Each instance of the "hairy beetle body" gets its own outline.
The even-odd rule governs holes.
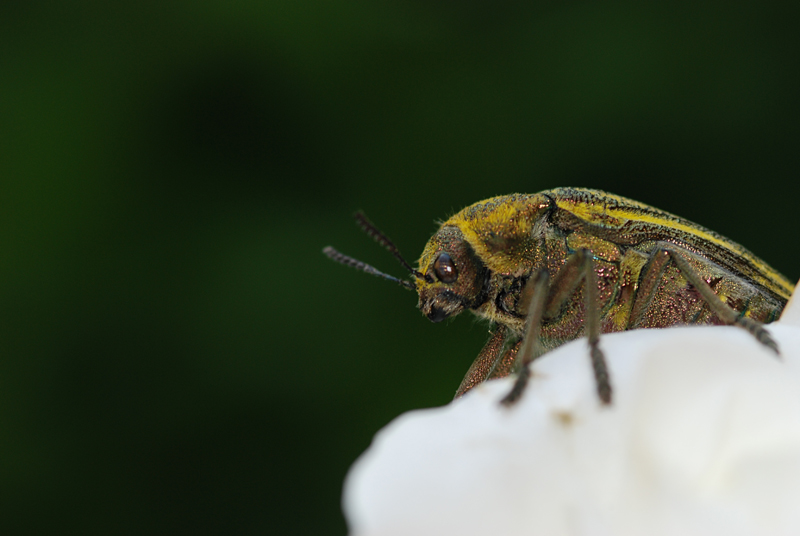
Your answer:
[[[505,376],[547,351],[588,334],[601,400],[610,403],[611,389],[602,354],[596,344],[599,333],[694,324],[739,324],[776,352],[777,348],[761,325],[778,318],[793,290],[787,279],[737,243],[689,221],[635,201],[596,190],[561,188],[533,194],[513,194],[484,200],[463,209],[443,223],[424,248],[414,275],[413,287],[419,295],[418,308],[434,323],[468,310],[497,326],[456,393],[457,397],[486,379]],[[364,219],[362,225],[407,265],[391,242]],[[534,332],[536,340],[523,348],[523,340]],[[531,327],[531,310],[536,307],[538,316]],[[525,378],[516,389],[521,395]]]

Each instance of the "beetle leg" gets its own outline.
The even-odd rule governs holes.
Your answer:
[[[637,291],[637,298],[633,306],[630,317],[629,330],[638,327],[651,304],[658,286],[661,282],[668,263],[671,259],[686,279],[699,293],[703,300],[717,317],[724,323],[728,325],[736,325],[748,331],[761,343],[773,350],[776,354],[780,355],[777,345],[762,324],[750,318],[742,316],[719,298],[707,282],[698,275],[681,253],[680,249],[670,244],[660,244],[645,272]]]
[[[600,325],[600,314],[597,297],[598,291],[598,283],[596,274],[594,270],[592,254],[586,249],[582,250],[584,258],[583,266],[584,270],[585,329],[590,349],[590,354],[598,396],[604,404],[611,404],[612,393],[607,366],[603,352],[599,347]]]
[[[549,287],[548,274],[546,270],[541,270],[530,279],[523,290],[522,299],[522,304],[529,304],[526,319],[524,335],[521,347],[517,353],[515,366],[517,377],[512,390],[501,400],[501,404],[508,406],[512,405],[520,398],[526,387],[530,376],[529,364],[542,353],[539,337],[546,302],[549,297]]]
[[[525,336],[522,347],[517,356],[519,374],[513,388],[501,403],[508,406],[516,402],[524,391],[530,376],[529,363],[542,354],[539,342],[540,327],[543,319],[556,316],[565,302],[573,295],[582,280],[584,284],[585,310],[585,330],[588,339],[592,364],[598,396],[604,404],[610,404],[612,393],[605,357],[599,347],[600,321],[600,313],[597,301],[597,284],[591,252],[583,248],[574,254],[565,264],[554,279],[552,289],[549,289],[546,271],[539,272],[526,286],[522,300],[530,300],[529,310],[526,320]]]
[[[661,282],[668,263],[671,257],[669,251],[665,248],[660,248],[653,255],[643,271],[643,275],[640,280],[632,308],[629,322],[628,329],[636,329],[642,321],[645,313],[649,308],[655,295],[658,286]]]
[[[467,372],[458,389],[454,398],[460,398],[465,393],[477,385],[489,379],[504,377],[511,373],[522,340],[516,341],[510,347],[507,343],[510,335],[507,326],[499,325],[485,345]]]
[[[599,347],[600,323],[600,313],[597,301],[598,285],[597,277],[594,270],[592,253],[586,249],[581,249],[571,256],[554,279],[544,316],[545,320],[556,316],[567,300],[573,296],[582,280],[584,284],[585,312],[585,332],[587,336],[590,349],[590,354],[598,395],[602,402],[606,404],[610,404],[612,391],[604,355]]]
[[[553,279],[544,314],[543,320],[549,320],[558,316],[565,303],[573,296],[581,282],[585,274],[584,270],[587,259],[591,261],[591,253],[585,250],[579,250],[569,257]]]
[[[667,252],[687,281],[697,290],[713,312],[726,324],[738,326],[748,331],[762,344],[768,347],[778,355],[780,354],[777,344],[760,322],[741,315],[720,299],[707,282],[694,271],[691,266],[675,247],[662,246],[663,250]]]

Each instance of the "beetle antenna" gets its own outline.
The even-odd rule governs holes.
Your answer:
[[[363,212],[359,211],[354,216],[358,224],[368,235],[394,255],[397,260],[416,278],[426,280],[425,276],[414,268],[403,258],[398,249],[391,240],[371,223]]]
[[[411,282],[399,279],[393,276],[383,273],[372,266],[356,259],[343,254],[332,247],[328,246],[323,249],[323,253],[331,259],[337,262],[365,272],[369,274],[389,280],[399,284],[405,288],[411,290],[415,290],[415,286]]]

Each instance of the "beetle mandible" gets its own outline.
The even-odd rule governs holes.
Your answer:
[[[492,335],[471,366],[456,393],[457,398],[481,382],[517,372],[516,384],[501,403],[511,406],[523,393],[530,375],[529,363],[544,353],[574,339],[587,336],[598,396],[605,405],[612,401],[612,388],[605,360],[598,343],[600,334],[635,329],[697,324],[737,325],[749,331],[758,341],[778,354],[778,347],[763,325],[777,319],[791,295],[792,285],[785,277],[735,242],[694,223],[636,201],[597,190],[577,188],[559,188],[538,193],[499,196],[472,204],[445,221],[426,245],[415,269],[401,256],[395,245],[360,213],[355,215],[360,227],[390,251],[411,274],[412,281],[398,279],[327,246],[323,251],[333,260],[395,282],[419,293],[418,307],[433,323],[469,310],[492,323]]]

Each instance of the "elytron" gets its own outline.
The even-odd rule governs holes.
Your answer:
[[[523,394],[530,374],[529,363],[544,353],[574,339],[586,336],[599,399],[607,405],[612,399],[612,387],[603,353],[599,346],[599,334],[642,328],[660,328],[678,325],[724,324],[742,327],[777,354],[779,349],[762,324],[778,319],[794,288],[782,275],[740,245],[708,229],[656,208],[602,191],[576,188],[560,188],[533,194],[515,194],[487,199],[465,208],[446,221],[426,244],[415,269],[401,256],[395,245],[359,212],[355,220],[374,239],[389,250],[411,274],[411,280],[400,280],[328,247],[322,251],[333,260],[395,282],[418,293],[418,307],[431,321],[438,322],[468,310],[492,323],[492,333],[456,392],[457,398],[481,382],[517,373],[517,381],[502,403],[511,405]]]

